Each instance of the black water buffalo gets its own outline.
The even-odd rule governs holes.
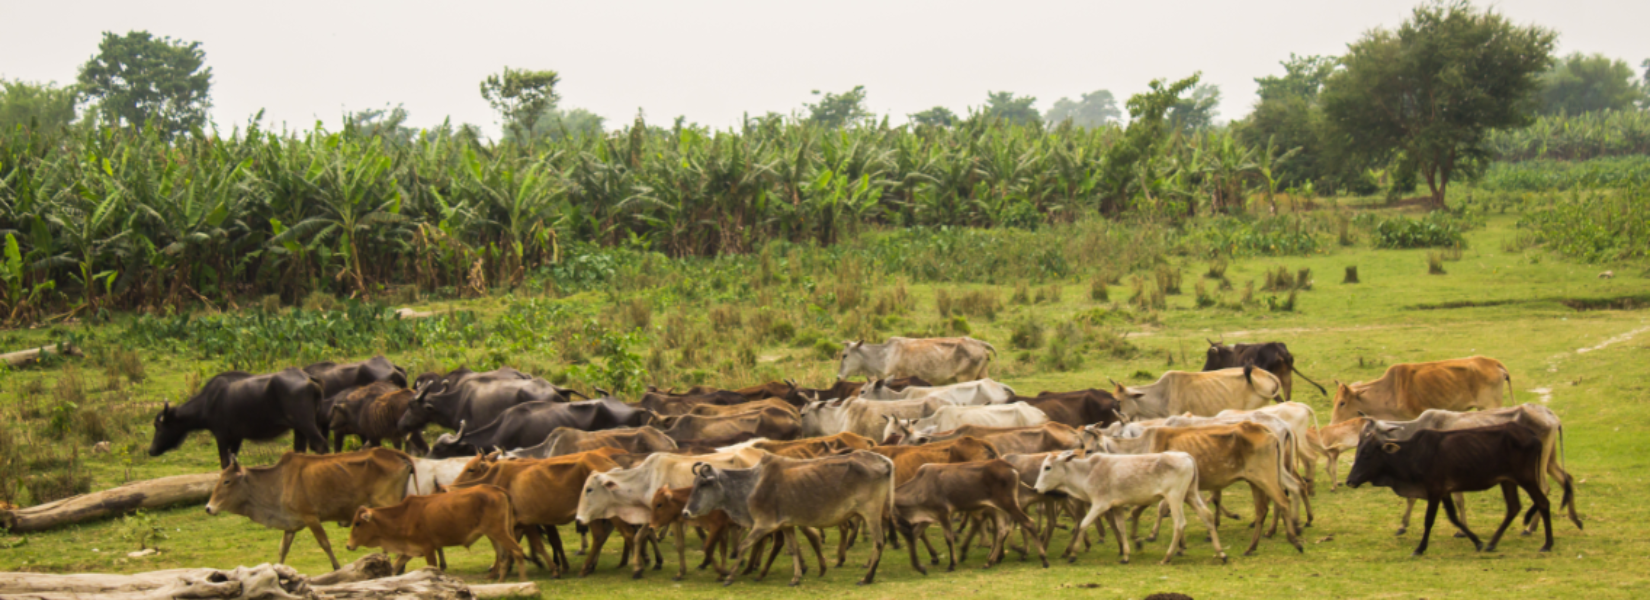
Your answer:
[[[462,368],[439,378],[419,377],[421,384],[415,397],[398,423],[398,428],[405,432],[417,432],[431,422],[456,430],[461,422],[476,424],[490,423],[510,407],[529,402],[540,401],[567,402],[567,394],[576,392],[558,387],[543,379],[531,377],[512,368],[505,367],[494,371],[476,372]]]
[[[237,371],[225,372],[212,378],[188,401],[176,408],[166,404],[154,420],[155,433],[149,451],[149,456],[158,456],[179,446],[191,432],[204,429],[211,432],[217,443],[221,468],[231,464],[231,456],[239,452],[244,440],[265,441],[295,429],[294,452],[302,452],[308,449],[324,454],[327,449],[326,438],[317,426],[315,416],[322,399],[322,384],[295,367],[278,372],[260,375]]]
[[[348,388],[363,386],[378,382],[388,382],[402,388],[406,387],[408,383],[406,371],[394,365],[383,356],[377,356],[370,359],[353,363],[339,364],[328,361],[314,363],[303,368],[304,372],[310,377],[320,382],[326,395],[330,396],[343,391]]]
[[[1210,346],[1202,371],[1210,371],[1250,366],[1270,372],[1280,380],[1282,396],[1285,401],[1292,400],[1292,374],[1299,374],[1306,380],[1327,396],[1325,388],[1300,373],[1295,367],[1294,358],[1283,342],[1270,342],[1255,344],[1239,344],[1227,345],[1209,339]]]
[[[593,431],[624,427],[640,427],[652,422],[652,414],[612,398],[602,398],[594,400],[573,402],[534,401],[510,407],[493,420],[477,427],[461,426],[457,434],[443,434],[432,446],[428,457],[436,459],[467,455],[494,449],[509,450],[533,446],[544,442],[557,428],[567,427],[585,431]]]
[[[637,404],[638,408],[646,409],[665,416],[679,416],[691,411],[693,407],[704,404],[724,406],[742,404],[749,401],[745,396],[731,390],[717,390],[704,393],[678,395],[665,392],[650,391],[645,393]]]

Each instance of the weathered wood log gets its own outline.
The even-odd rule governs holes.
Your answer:
[[[42,354],[59,354],[78,357],[84,355],[77,347],[67,344],[55,344],[46,346],[7,353],[0,355],[0,360],[12,366],[21,366],[37,362]]]
[[[417,311],[411,308],[403,307],[395,311],[396,316],[401,319],[413,319],[426,318],[434,316],[439,313],[431,311]]]
[[[386,599],[391,600],[470,600],[473,596],[468,585],[456,578],[445,574],[433,568],[426,567],[400,576],[328,586],[317,586],[313,588],[322,600]]]
[[[535,582],[518,582],[514,583],[471,585],[470,589],[473,596],[479,600],[501,598],[524,598],[537,597],[541,595],[540,590]]]
[[[0,511],[0,528],[8,528],[14,533],[28,533],[74,523],[121,515],[137,509],[149,509],[187,503],[205,503],[219,476],[218,472],[205,474],[183,475],[134,482],[107,490],[72,497],[31,507]]]
[[[348,567],[310,579],[287,566],[266,564],[227,571],[214,569],[177,569],[127,575],[80,574],[76,575],[49,575],[29,573],[0,573],[0,600],[157,600],[177,598],[209,599],[355,600],[360,599],[425,600],[466,600],[480,598],[538,597],[539,588],[531,582],[470,586],[458,579],[431,568],[420,569],[398,577],[380,577],[392,570],[389,558],[381,554],[372,554],[357,560]]]
[[[333,585],[378,579],[391,576],[394,572],[393,561],[383,553],[373,553],[362,557],[338,570],[325,574],[313,577],[309,580],[312,585],[319,586]]]

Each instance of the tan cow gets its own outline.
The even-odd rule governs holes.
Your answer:
[[[1281,384],[1277,377],[1266,371],[1249,367],[1200,372],[1168,371],[1151,385],[1134,387],[1117,384],[1115,395],[1124,414],[1131,420],[1154,419],[1190,413],[1196,416],[1213,416],[1224,410],[1232,409],[1251,410],[1261,408],[1279,399]]]
[[[873,440],[850,432],[845,432],[831,436],[787,441],[777,441],[759,438],[731,446],[718,448],[720,452],[732,451],[747,447],[754,447],[774,454],[791,458],[817,458],[840,453],[849,450],[870,450],[876,445]]]
[[[1322,448],[1326,461],[1326,471],[1331,481],[1331,491],[1337,490],[1341,482],[1337,473],[1339,456],[1348,450],[1355,451],[1359,443],[1359,436],[1366,423],[1372,420],[1367,417],[1359,417],[1314,430],[1311,435],[1316,441],[1316,445]]]
[[[910,439],[900,440],[902,445],[919,445],[950,440],[965,436],[977,437],[991,445],[1003,454],[1028,454],[1080,448],[1080,433],[1078,429],[1060,423],[1050,422],[1030,427],[987,427],[966,425],[953,430],[934,433],[914,432]]]
[[[919,537],[927,544],[925,533],[930,524],[938,523],[945,535],[950,562],[946,571],[953,571],[958,561],[957,536],[951,524],[951,515],[977,511],[985,512],[994,521],[996,532],[984,566],[989,567],[1001,561],[1006,539],[1016,524],[1033,531],[1036,526],[1021,508],[1016,490],[1020,487],[1020,475],[1009,462],[995,460],[950,464],[928,464],[919,468],[915,477],[897,488],[895,494],[894,524],[907,541],[913,568],[926,576],[927,572],[919,562],[916,544]],[[1048,566],[1045,550],[1038,537],[1036,547],[1044,568]]]
[[[1399,421],[1415,419],[1428,408],[1456,411],[1485,410],[1503,406],[1502,384],[1506,383],[1507,399],[1512,395],[1510,373],[1501,361],[1481,356],[1424,363],[1392,364],[1379,379],[1368,382],[1355,382],[1349,385],[1337,382],[1331,423],[1339,423],[1360,416]]]
[[[1082,531],[1108,512],[1112,517],[1111,525],[1117,538],[1123,563],[1129,562],[1132,546],[1121,533],[1123,526],[1123,506],[1145,507],[1161,503],[1171,510],[1175,532],[1162,563],[1167,564],[1173,556],[1181,551],[1185,522],[1183,505],[1190,503],[1208,530],[1218,558],[1226,561],[1210,511],[1198,494],[1200,469],[1191,455],[1176,451],[1126,456],[1099,454],[1078,457],[1075,450],[1045,457],[1034,488],[1038,493],[1063,492],[1090,504],[1088,512],[1073,529],[1074,536],[1066,551],[1070,561],[1075,562],[1074,547]]]
[[[512,450],[503,454],[507,458],[545,458],[572,454],[603,448],[619,448],[628,453],[646,453],[671,451],[677,448],[676,442],[652,426],[618,428],[596,431],[586,431],[570,427],[559,427],[552,431],[543,443],[536,446]]]
[[[931,415],[917,419],[898,419],[890,416],[883,432],[883,444],[897,444],[901,439],[912,437],[916,432],[929,433],[954,430],[966,425],[997,427],[1024,427],[1040,425],[1049,422],[1047,414],[1025,402],[1016,402],[1011,404],[976,406],[947,406],[939,408]]]
[[[400,502],[406,494],[408,477],[415,471],[412,458],[401,452],[382,447],[342,454],[316,455],[285,453],[274,466],[244,468],[233,455],[206,503],[207,514],[214,515],[225,512],[242,515],[261,525],[284,531],[277,563],[284,563],[297,530],[309,528],[335,569],[341,568],[322,526],[325,521],[349,522],[359,508],[387,506]]]
[[[489,575],[497,571],[497,580],[502,581],[512,566],[518,566],[520,581],[526,581],[526,559],[515,538],[515,528],[509,496],[503,489],[493,486],[477,486],[434,495],[410,497],[395,505],[379,508],[360,507],[353,518],[347,548],[352,552],[361,547],[381,547],[387,552],[400,555],[394,565],[395,573],[402,573],[407,562],[414,556],[422,556],[429,566],[437,566],[437,551],[444,547],[469,546],[482,537],[488,537],[498,554]]]
[[[801,411],[801,436],[806,437],[828,436],[847,431],[872,439],[881,439],[889,418],[914,419],[925,417],[950,404],[937,397],[929,397],[921,399],[888,401],[865,400],[856,398],[834,401],[809,402]]]
[[[560,577],[570,567],[556,527],[573,521],[576,514],[578,491],[590,474],[618,468],[612,457],[623,453],[619,448],[602,448],[597,450],[550,458],[488,461],[483,457],[475,457],[451,487],[458,488],[480,485],[498,486],[506,491],[511,498],[515,524],[526,527],[533,556],[543,561],[554,577]],[[582,574],[593,572],[601,547],[611,532],[606,523],[590,524],[594,538],[593,547],[582,568]],[[550,538],[551,552],[547,554],[537,526],[543,525]]]
[[[1239,481],[1247,482],[1251,488],[1255,509],[1254,536],[1245,554],[1252,554],[1258,545],[1267,511],[1272,505],[1284,512],[1285,531],[1291,544],[1304,553],[1285,491],[1290,480],[1285,453],[1280,440],[1265,426],[1250,421],[1236,424],[1181,428],[1177,427],[1148,428],[1140,438],[1100,437],[1096,450],[1114,454],[1141,454],[1174,451],[1186,452],[1195,459],[1198,471],[1198,488],[1203,491],[1218,491]]]
[[[912,386],[897,390],[882,379],[870,382],[868,387],[860,391],[860,398],[876,400],[905,400],[936,396],[940,397],[952,404],[961,405],[977,405],[1000,404],[1010,401],[1016,394],[1011,387],[988,378],[935,387],[922,387]]]
[[[987,378],[990,358],[997,351],[988,343],[968,337],[956,338],[914,338],[892,337],[882,344],[866,344],[862,341],[844,342],[837,379],[844,380],[856,375],[864,375],[873,379],[913,376],[923,379],[933,386]]]

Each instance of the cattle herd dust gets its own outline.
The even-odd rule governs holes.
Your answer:
[[[950,571],[978,539],[988,567],[1009,551],[1075,561],[1089,530],[1115,541],[1120,562],[1130,562],[1139,542],[1156,540],[1166,517],[1172,526],[1160,562],[1253,554],[1260,543],[1286,543],[1304,553],[1300,528],[1311,524],[1319,458],[1335,488],[1340,454],[1354,452],[1345,483],[1389,488],[1407,502],[1401,522],[1406,529],[1415,500],[1426,500],[1423,533],[1414,555],[1426,552],[1440,505],[1451,525],[1479,549],[1493,550],[1519,515],[1524,532],[1544,531],[1543,553],[1553,548],[1553,497],[1578,529],[1573,477],[1562,466],[1562,424],[1553,412],[1535,403],[1507,407],[1512,377],[1501,362],[1484,356],[1391,366],[1379,379],[1324,388],[1298,371],[1285,343],[1211,345],[1202,372],[1168,371],[1151,385],[1023,393],[988,377],[996,348],[967,336],[850,344],[842,350],[836,384],[815,390],[785,379],[738,389],[654,390],[631,402],[598,391],[595,398],[514,369],[410,374],[381,357],[352,364],[323,363],[269,374],[225,373],[210,379],[188,403],[164,407],[154,420],[153,456],[175,449],[193,431],[206,430],[215,438],[223,471],[205,508],[209,515],[239,515],[283,534],[277,560],[285,561],[296,535],[306,529],[338,568],[323,522],[350,524],[347,548],[378,548],[397,557],[398,570],[414,557],[445,569],[443,549],[487,538],[496,553],[489,577],[526,576],[529,562],[554,576],[590,574],[612,534],[637,578],[648,563],[665,564],[658,542],[675,539],[677,579],[688,573],[688,531],[700,531],[698,567],[714,569],[723,583],[771,566],[786,547],[796,585],[811,565],[844,567],[849,547],[864,544],[872,550],[858,583],[873,583],[884,551],[904,548],[912,568],[922,573],[945,557]],[[1246,482],[1257,511],[1245,541],[1219,538],[1223,489]],[[1468,526],[1462,494],[1500,487],[1508,507],[1487,543]],[[244,440],[270,440],[292,431],[295,449],[270,467],[243,467],[236,458]],[[1334,399],[1327,425],[1308,405],[1291,401],[1296,375]],[[584,558],[576,573],[557,527],[575,524]],[[1189,514],[1209,530],[1208,547],[1184,534]],[[452,430],[427,444],[422,433],[431,423]],[[833,562],[824,543],[829,529],[838,530]],[[943,554],[927,534],[931,526],[943,533]],[[348,435],[359,437],[364,449],[344,452]],[[1140,538],[1143,515],[1151,530]]]

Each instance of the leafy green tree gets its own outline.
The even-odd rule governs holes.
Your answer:
[[[1585,55],[1578,52],[1564,57],[1542,76],[1541,112],[1545,114],[1565,114],[1576,115],[1599,110],[1630,110],[1645,98],[1645,91],[1634,79],[1635,74],[1625,61],[1609,58],[1601,54]]]
[[[566,138],[587,137],[598,137],[604,134],[604,118],[585,109],[579,108],[565,110],[552,108],[538,117],[533,126],[533,138],[538,139],[560,140]]]
[[[821,97],[818,102],[805,105],[809,112],[808,122],[832,129],[854,125],[873,116],[864,106],[867,93],[863,84],[840,94],[826,92],[822,96],[820,90],[813,90],[812,94]]]
[[[1171,124],[1176,130],[1187,132],[1203,130],[1214,124],[1214,120],[1218,115],[1218,105],[1220,101],[1220,92],[1217,85],[1201,84],[1193,88],[1189,96],[1179,99],[1169,112],[1167,116]]]
[[[399,104],[393,107],[386,106],[379,109],[368,109],[346,113],[343,118],[345,130],[370,136],[383,138],[386,142],[401,144],[410,143],[418,134],[418,130],[406,125],[410,114]]]
[[[55,129],[69,125],[76,117],[75,106],[79,91],[72,86],[59,88],[55,83],[36,84],[18,80],[14,81],[0,81],[0,132],[9,132],[20,126],[38,128],[42,130]]]
[[[1041,120],[1041,115],[1034,105],[1036,98],[1029,96],[1015,96],[1012,92],[989,92],[984,112],[988,118],[999,119],[1007,123],[1024,125],[1031,124],[1039,124]]]
[[[137,127],[155,126],[168,138],[204,125],[210,105],[211,68],[204,66],[204,53],[199,42],[185,42],[168,37],[156,38],[146,31],[132,31],[123,36],[104,31],[98,53],[81,66],[78,77],[81,90],[88,98],[96,101],[100,112],[109,124]]]
[[[1443,208],[1449,182],[1457,170],[1489,157],[1484,140],[1492,129],[1521,127],[1530,124],[1542,73],[1551,65],[1555,32],[1535,26],[1518,26],[1493,10],[1480,10],[1464,0],[1424,4],[1414,9],[1411,17],[1395,30],[1375,29],[1350,46],[1341,69],[1328,78],[1320,95],[1332,138],[1352,156],[1370,164],[1381,164],[1399,157],[1423,176],[1431,192],[1433,207]]]
[[[555,92],[555,87],[559,82],[559,74],[552,70],[533,71],[524,69],[520,70],[505,67],[501,73],[490,75],[480,83],[480,92],[494,110],[500,112],[505,130],[517,140],[532,134],[534,124],[545,112],[555,107],[560,98]]]
[[[1151,81],[1148,92],[1132,96],[1126,103],[1131,118],[1121,140],[1106,149],[1100,183],[1101,211],[1107,214],[1117,214],[1126,208],[1135,191],[1141,189],[1144,183],[1138,172],[1139,165],[1154,158],[1168,135],[1164,116],[1180,101],[1180,95],[1197,84],[1201,74],[1196,74],[1168,85],[1161,79]]]
[[[954,112],[944,106],[937,106],[923,111],[908,115],[910,122],[918,126],[931,126],[948,127],[958,122],[959,118]]]
[[[1278,160],[1270,169],[1269,184],[1274,192],[1279,188],[1302,186],[1310,182],[1320,189],[1345,189],[1358,193],[1374,193],[1374,188],[1361,186],[1363,169],[1343,170],[1332,146],[1326,142],[1323,114],[1318,98],[1323,83],[1339,64],[1340,58],[1331,56],[1300,56],[1291,54],[1289,59],[1280,62],[1285,71],[1284,75],[1257,78],[1259,100],[1248,117],[1234,125],[1245,144],[1253,146],[1271,145],[1281,152],[1296,152],[1289,161]]]
[[[1279,63],[1286,69],[1283,76],[1267,76],[1254,79],[1259,86],[1258,93],[1262,101],[1279,98],[1300,97],[1314,102],[1323,84],[1339,63],[1339,57],[1314,55],[1308,56],[1298,56],[1291,52],[1289,59]]]
[[[1112,93],[1107,90],[1099,90],[1083,94],[1077,102],[1064,97],[1056,101],[1044,117],[1050,123],[1057,123],[1070,119],[1075,126],[1088,128],[1099,127],[1109,122],[1118,120],[1122,114]]]

